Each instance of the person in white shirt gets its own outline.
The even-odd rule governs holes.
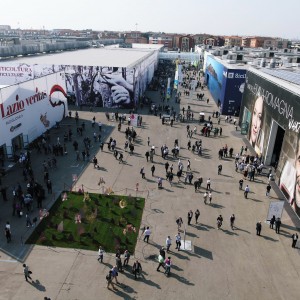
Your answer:
[[[172,241],[169,235],[166,240],[166,249],[168,253],[169,251]]]
[[[178,249],[176,250],[180,251],[181,243],[181,236],[179,232],[175,237],[176,241],[176,248],[174,249]]]
[[[144,242],[147,242],[148,243],[151,232],[149,228],[150,227],[147,227],[144,233],[144,240],[143,238]]]
[[[100,245],[98,252],[99,257],[98,258],[98,262],[99,260],[102,264],[103,261],[104,251],[102,247]]]

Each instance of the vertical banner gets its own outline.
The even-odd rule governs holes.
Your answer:
[[[269,208],[267,216],[267,221],[271,220],[272,217],[275,216],[275,218],[281,218],[283,210],[284,205],[284,201],[273,201],[269,203]]]
[[[182,66],[180,63],[178,66],[178,82],[179,84],[183,82],[183,79]]]
[[[178,88],[178,66],[177,64],[176,68],[174,82],[174,89],[177,90]]]
[[[167,88],[167,100],[169,100],[171,96],[171,90],[170,83],[171,79],[169,78],[168,77]]]

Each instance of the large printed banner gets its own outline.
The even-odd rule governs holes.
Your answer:
[[[295,210],[300,216],[300,145],[299,141],[300,121],[300,89],[298,94],[290,91],[283,87],[276,84],[253,72],[248,71],[242,105],[243,109],[242,114],[243,122],[248,124],[248,139],[258,154],[261,154],[264,158],[267,154],[267,150],[271,147],[269,140],[274,131],[274,127],[281,132],[280,139],[276,139],[272,149],[276,149],[280,144],[280,156],[273,150],[270,157],[272,162],[277,162],[276,174],[279,184],[281,190]]]
[[[0,70],[0,85],[11,85],[22,82],[35,79],[43,76],[57,72],[64,72],[66,83],[68,96],[75,99],[75,104],[79,106],[89,106],[115,108],[132,108],[137,104],[140,97],[145,91],[153,77],[159,54],[156,51],[136,66],[131,68],[92,66],[68,65],[30,65],[22,63],[13,62],[5,63],[1,63]]]
[[[33,140],[62,119],[67,113],[67,107],[64,75],[59,73],[55,73],[50,75],[0,89],[0,145],[6,144],[7,146],[11,146],[11,140],[19,134],[28,135],[29,142]]]
[[[99,107],[122,108],[131,108],[134,104],[134,70],[132,69],[113,67],[98,67],[76,66],[65,66],[66,82],[68,95],[71,95],[75,97],[77,105],[83,105]]]

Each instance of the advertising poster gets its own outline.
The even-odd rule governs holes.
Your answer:
[[[281,190],[300,217],[300,148],[299,141],[300,119],[300,95],[290,91],[283,87],[271,82],[258,74],[251,72],[247,72],[246,84],[242,102],[242,110],[240,116],[246,120],[241,120],[249,123],[248,130],[248,138],[255,151],[261,155],[265,160],[268,159],[276,168],[276,179]],[[277,127],[277,135],[275,135],[272,145],[270,147],[270,139],[273,135],[272,128]],[[243,113],[247,111],[250,113]]]
[[[172,79],[168,78],[167,85],[167,100],[169,100],[171,96],[171,89],[170,84],[171,80]]]
[[[22,63],[1,63],[0,68],[0,85],[13,85],[17,83],[26,81],[30,80],[34,78],[34,74],[33,67],[34,66]]]
[[[59,73],[55,73],[50,75],[21,83],[4,88],[0,90],[0,120],[1,136],[0,140],[1,144],[11,145],[11,140],[20,134],[27,135],[30,142],[39,136],[58,122],[67,114],[67,108],[65,86],[65,77]]]
[[[100,107],[119,108],[129,108],[133,107],[134,101],[134,70],[124,68],[112,67],[74,66],[66,66],[65,69],[68,94],[75,96],[77,105]]]
[[[206,65],[206,71],[205,75],[206,81],[207,86],[213,98],[217,104],[221,104],[222,99],[221,95],[223,90],[223,94],[224,93],[225,87],[223,83],[224,78],[223,76],[224,66],[220,63],[215,60],[212,56],[207,56]]]
[[[223,114],[238,116],[240,111],[241,104],[245,86],[246,70],[230,69],[224,68],[223,75],[225,79],[226,85],[226,89],[221,99],[223,98],[222,109]]]

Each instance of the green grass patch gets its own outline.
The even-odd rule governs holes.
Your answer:
[[[128,249],[130,253],[134,253],[136,243],[138,235],[145,202],[144,198],[114,195],[88,194],[89,200],[84,201],[84,195],[76,193],[68,192],[66,201],[62,201],[62,197],[58,198],[52,207],[49,212],[49,216],[43,218],[26,242],[28,244],[35,244],[48,246],[94,250],[98,250],[100,245],[108,252],[115,252],[118,248],[121,251]],[[75,221],[81,218],[81,222]],[[133,227],[136,229],[134,233]]]

